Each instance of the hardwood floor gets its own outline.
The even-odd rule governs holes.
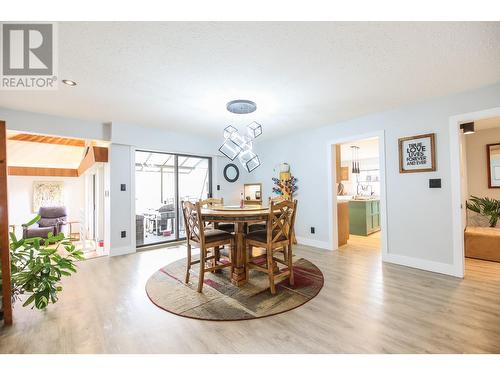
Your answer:
[[[143,252],[121,257],[92,259],[80,263],[80,272],[66,281],[60,301],[45,312],[32,311],[15,304],[13,327],[0,329],[0,353],[411,353],[500,352],[500,264],[468,259],[466,263],[466,279],[460,279],[390,264],[381,264],[376,237],[362,238],[352,237],[348,245],[335,252],[327,252],[304,246],[295,246],[295,253],[312,261],[325,273],[325,286],[318,296],[300,308],[280,315],[251,321],[231,322],[210,322],[181,318],[159,309],[148,300],[144,290],[145,281],[160,266],[185,256],[185,248],[181,246]]]

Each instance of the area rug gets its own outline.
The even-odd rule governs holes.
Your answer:
[[[230,283],[230,269],[226,268],[218,273],[206,273],[202,293],[197,293],[198,270],[197,265],[191,274],[189,284],[184,283],[186,264],[185,259],[166,265],[153,274],[146,283],[146,292],[152,302],[160,308],[174,314],[184,317],[204,320],[219,321],[229,321],[255,319],[278,314],[297,308],[314,298],[320,291],[324,282],[323,274],[314,264],[304,258],[294,259],[293,265],[294,271],[294,286],[290,286],[288,279],[284,280],[277,284],[277,293],[273,296],[269,289],[269,283],[267,274],[254,270],[250,271],[249,280],[245,285],[238,287]]]

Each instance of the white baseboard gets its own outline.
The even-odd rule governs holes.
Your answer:
[[[117,256],[129,254],[137,252],[136,251],[136,247],[126,246],[123,247],[115,248],[112,247],[109,254],[111,255],[109,256]]]
[[[298,243],[301,244],[305,245],[319,248],[328,250],[332,250],[330,247],[329,243],[327,241],[323,241],[311,239],[303,237],[299,237],[297,236],[296,238]]]
[[[395,254],[388,253],[383,256],[383,261],[390,263],[401,265],[423,270],[428,271],[439,273],[456,277],[463,277],[457,271],[455,266],[451,264],[444,263],[421,259]]]

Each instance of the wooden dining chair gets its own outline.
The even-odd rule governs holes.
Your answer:
[[[223,198],[207,198],[205,199],[201,199],[199,200],[200,206],[204,206],[223,205]]]
[[[271,293],[276,295],[276,282],[288,277],[291,286],[294,284],[294,280],[292,258],[292,252],[294,225],[297,204],[297,200],[291,201],[284,200],[278,203],[270,200],[269,213],[269,219],[267,223],[266,230],[255,231],[248,234],[246,240],[246,276],[248,281],[249,269],[254,269],[268,274]],[[258,257],[253,258],[253,247],[257,247],[264,248],[266,253],[266,267],[254,262]],[[275,275],[275,262],[285,265],[288,269],[285,271],[279,271]],[[283,252],[283,259],[273,256],[279,252]]]
[[[260,223],[249,224],[248,227],[248,233],[260,230],[265,230],[266,228],[266,222],[258,222]],[[273,198],[269,197],[268,199],[268,203],[270,206],[271,202],[278,203],[286,199],[281,195]]]
[[[234,267],[233,262],[234,236],[227,232],[217,229],[206,229],[201,216],[201,207],[199,203],[194,204],[187,201],[181,201],[186,231],[187,247],[187,266],[185,282],[189,282],[191,266],[200,263],[198,286],[198,292],[202,292],[205,272],[212,272],[227,267],[231,267],[231,275]],[[220,262],[220,254],[215,250],[225,245],[231,245],[226,258],[227,262]],[[192,260],[192,245],[197,245],[200,249],[200,256],[199,260]],[[207,267],[207,261],[211,261],[211,266]],[[212,248],[212,254],[209,253]]]
[[[215,205],[219,205],[222,206],[224,202],[223,198],[207,198],[199,201],[201,207],[202,206],[206,206],[210,208],[211,207]],[[234,223],[214,223],[214,224],[213,228],[223,230],[230,233],[234,232],[235,228],[235,227]]]

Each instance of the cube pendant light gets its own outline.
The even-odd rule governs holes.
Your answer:
[[[253,151],[253,141],[262,134],[262,125],[255,121],[246,126],[246,134],[241,135],[235,127],[230,125],[225,128],[223,133],[224,137],[224,142],[218,150],[232,161],[237,157],[240,162],[248,172],[251,172],[257,168],[261,164],[258,156]],[[227,110],[232,113],[242,115],[254,112],[257,107],[254,102],[247,100],[234,100],[226,104]]]

